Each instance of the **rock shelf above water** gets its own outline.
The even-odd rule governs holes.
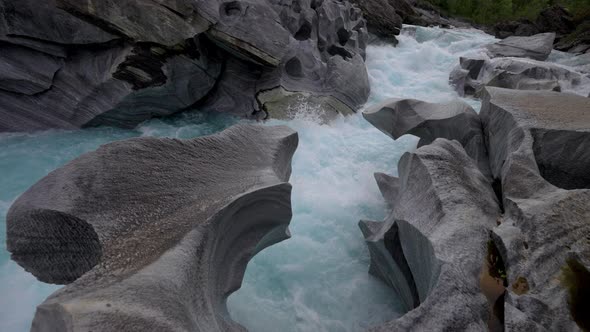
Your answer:
[[[7,246],[14,260],[42,281],[68,285],[52,295],[37,308],[31,331],[240,331],[245,330],[230,319],[225,306],[225,299],[240,286],[249,259],[266,247],[289,237],[288,227],[291,217],[290,192],[291,158],[298,144],[297,134],[289,128],[240,125],[211,136],[187,140],[148,138],[131,139],[104,145],[94,152],[87,153],[51,173],[33,186],[13,203],[7,217]]]
[[[350,114],[367,101],[370,90],[364,60],[368,36],[365,21],[359,9],[349,3],[335,0],[318,1],[314,0],[194,1],[184,0],[172,1],[124,0],[119,1],[71,0],[0,0],[0,91],[0,132],[31,131],[55,128],[72,129],[89,126],[107,125],[130,128],[149,118],[165,116],[191,108],[207,111],[226,112],[248,118],[289,117],[284,108],[306,103],[323,117],[329,118],[339,113]]]
[[[438,139],[403,157],[399,165],[399,178],[376,174],[379,186],[392,209],[384,223],[361,221],[361,228],[367,240],[372,257],[371,272],[392,286],[406,301],[408,312],[400,318],[377,327],[375,331],[428,329],[433,330],[485,330],[493,311],[505,331],[576,331],[589,322],[581,312],[590,299],[579,296],[586,285],[578,284],[590,275],[590,186],[588,171],[590,167],[590,99],[576,95],[554,92],[513,90],[488,87],[483,90],[483,106],[480,114],[491,179],[482,175],[459,143]],[[505,278],[506,291],[494,304],[484,301],[484,289],[477,284],[487,243],[497,250],[501,264],[496,272]],[[398,109],[395,123],[387,122],[395,116],[372,121],[378,128],[399,126],[412,117]],[[448,105],[439,105],[441,111],[446,112]],[[455,267],[459,274],[453,275]]]

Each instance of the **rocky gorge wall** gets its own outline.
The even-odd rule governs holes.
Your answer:
[[[418,150],[403,156],[398,165],[399,177],[376,173],[376,180],[392,211],[384,222],[361,221],[360,225],[370,250],[372,260],[370,272],[392,286],[405,301],[408,312],[400,318],[376,327],[374,331],[413,330],[576,331],[588,329],[588,319],[581,313],[589,307],[588,285],[584,284],[590,275],[590,202],[588,141],[590,133],[590,98],[548,91],[525,91],[487,87],[483,91],[483,106],[479,116],[466,105],[456,104],[437,105],[411,100],[394,99],[365,111],[364,117],[394,139],[408,132],[421,138]],[[459,119],[468,115],[474,117],[475,124]],[[448,110],[434,113],[432,109]]]
[[[29,131],[52,128],[76,128],[101,125],[132,127],[148,118],[168,115],[189,108],[226,112],[249,118],[287,117],[290,109],[301,102],[321,106],[325,117],[353,112],[368,99],[369,87],[364,60],[367,37],[366,25],[360,10],[345,1],[290,0],[206,1],[166,1],[128,0],[115,2],[54,0],[34,1],[1,0],[0,5],[0,40],[3,52],[0,56],[0,131]]]

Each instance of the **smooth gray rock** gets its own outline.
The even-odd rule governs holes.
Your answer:
[[[590,80],[587,76],[560,65],[528,59],[516,58],[496,58],[491,60],[473,59],[464,60],[451,74],[449,79],[450,84],[454,86],[459,95],[471,95],[480,96],[485,86],[522,90],[537,90],[570,92],[586,96],[590,91]],[[466,69],[471,66],[472,70]]]
[[[0,58],[0,68],[4,69],[0,79],[0,131],[28,131],[53,128],[79,128],[85,126],[105,125],[131,127],[154,116],[165,116],[190,108],[228,112],[246,118],[288,117],[292,110],[310,109],[328,119],[338,114],[351,114],[367,101],[370,90],[364,59],[368,36],[365,22],[360,10],[347,1],[329,0],[258,0],[240,1],[144,0],[102,1],[46,0],[39,6],[33,1],[23,1],[17,6],[8,0],[0,1],[0,41],[7,44],[6,50],[19,49],[18,53],[7,50]],[[54,57],[59,65],[46,65]],[[21,61],[23,66],[14,65]]]
[[[289,237],[288,226],[291,216],[289,176],[291,172],[290,162],[298,141],[296,133],[288,128],[238,125],[216,135],[188,140],[149,138],[138,138],[108,144],[81,156],[42,179],[16,200],[7,214],[7,246],[14,260],[42,281],[69,284],[52,295],[38,307],[31,331],[242,331],[246,330],[230,319],[225,304],[226,297],[239,288],[248,260],[264,248]]]
[[[512,36],[494,44],[491,44],[486,47],[492,57],[516,57],[529,58],[541,61],[545,61],[547,59],[553,48],[553,44],[555,39],[555,33],[544,33],[526,37],[520,37]]]
[[[443,138],[459,141],[466,150],[468,155],[474,159],[484,174],[489,175],[489,170],[487,154],[483,137],[482,125],[478,115],[469,105],[462,101],[456,100],[445,104],[432,103],[411,99],[389,99],[364,111],[363,117],[381,131],[395,140],[404,135],[411,134],[420,138],[419,147],[430,144],[437,138]]]
[[[54,77],[57,71],[62,67],[63,63],[62,59],[42,53],[33,51],[23,47],[7,44],[0,44],[2,50],[0,53],[0,90],[29,95],[39,93],[47,90],[52,86]]]
[[[526,326],[539,330],[558,331],[576,331],[580,329],[572,319],[568,306],[567,289],[561,281],[562,271],[568,258],[577,256],[587,269],[590,246],[587,236],[590,232],[590,179],[587,172],[590,167],[590,99],[574,95],[552,92],[522,91],[486,87],[481,114],[488,143],[491,169],[495,177],[501,181],[505,213],[501,225],[494,230],[494,238],[506,266],[509,285],[506,303],[507,331],[519,331]],[[524,290],[518,286],[527,285]]]
[[[400,34],[402,27],[403,20],[396,10],[396,6],[387,0],[351,0],[363,11],[363,16],[367,18],[367,25],[370,33],[374,34],[380,39],[396,44],[398,43],[396,36]]]
[[[489,305],[480,288],[480,274],[485,263],[486,245],[490,238],[489,234],[500,214],[500,207],[488,180],[481,172],[459,143],[443,139],[437,139],[432,144],[424,146],[412,153],[406,153],[399,162],[399,188],[391,188],[399,192],[393,203],[394,209],[382,224],[362,222],[361,226],[369,244],[372,260],[371,271],[380,271],[377,275],[389,282],[406,303],[415,303],[414,307],[407,307],[408,312],[400,318],[375,327],[370,331],[423,331],[460,330],[478,331],[486,330]],[[414,298],[406,298],[414,288],[418,303],[413,302]]]
[[[8,38],[18,37],[61,44],[70,44],[77,45],[105,43],[120,38],[119,36],[111,34],[101,28],[69,14],[65,11],[61,10],[56,7],[56,0],[21,0],[17,1],[9,0],[0,0],[0,39],[5,40]]]

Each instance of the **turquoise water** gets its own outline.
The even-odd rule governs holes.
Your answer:
[[[229,298],[228,307],[233,318],[254,332],[297,331],[360,331],[372,325],[398,317],[400,309],[394,293],[379,281],[368,275],[369,256],[357,224],[360,219],[382,220],[386,213],[386,208],[373,179],[373,172],[397,173],[396,164],[403,153],[416,147],[417,139],[406,136],[396,143],[372,127],[358,114],[323,125],[318,124],[313,117],[302,115],[291,121],[269,121],[267,125],[286,124],[299,132],[300,145],[293,159],[293,203],[292,238],[260,253],[249,264],[242,288]],[[241,120],[221,115],[207,115],[192,111],[170,119],[148,121],[134,130],[101,128],[73,131],[54,131],[32,134],[0,134],[0,274],[0,331],[15,332],[28,331],[36,306],[60,286],[41,284],[10,260],[5,247],[5,215],[11,203],[25,190],[49,172],[72,159],[105,143],[137,136],[159,136],[190,138],[217,132]],[[419,27],[414,36],[408,32],[401,36],[399,46],[369,46],[367,63],[372,89],[369,105],[391,97],[416,98],[434,102],[449,100],[457,96],[448,85],[448,76],[460,56],[478,53],[480,46],[493,41],[492,37],[473,30],[445,30]],[[478,101],[466,100],[478,109]]]

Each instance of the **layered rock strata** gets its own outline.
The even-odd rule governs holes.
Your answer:
[[[374,331],[403,330],[441,330],[570,331],[580,331],[589,324],[584,311],[590,300],[586,282],[590,277],[590,156],[590,99],[570,94],[540,91],[522,91],[489,87],[484,89],[482,110],[480,115],[492,180],[482,174],[458,143],[440,139],[403,156],[398,166],[399,178],[376,173],[377,182],[392,211],[383,223],[362,221],[362,226],[372,257],[370,272],[392,286],[404,301],[408,312],[400,318],[376,327]],[[490,298],[489,280],[485,281],[485,271],[498,279],[494,286],[500,292]],[[400,116],[395,123],[384,123],[391,128],[401,126],[415,115]],[[446,113],[445,107],[441,105],[441,112]],[[488,262],[482,270],[482,261]],[[453,274],[454,267],[460,272]]]
[[[504,89],[488,88],[485,95],[481,115],[489,145],[490,165],[494,176],[501,180],[504,206],[506,211],[500,226],[494,229],[494,237],[506,266],[508,282],[505,316],[508,331],[530,330],[561,331],[579,330],[579,326],[573,321],[570,305],[575,305],[567,295],[568,285],[563,283],[563,272],[569,258],[575,260],[586,269],[590,269],[590,151],[590,99],[579,96],[551,92],[513,91]]]
[[[17,199],[7,214],[7,247],[15,261],[42,281],[67,285],[38,306],[31,331],[244,331],[242,327],[230,319],[225,304],[226,298],[240,287],[246,265],[252,256],[266,247],[289,237],[288,227],[291,217],[290,194],[290,162],[298,141],[296,133],[286,127],[266,127],[238,125],[216,135],[188,140],[150,138],[137,138],[104,145],[97,150],[83,155],[46,176]]]
[[[3,50],[0,60],[0,131],[27,131],[54,128],[75,128],[100,125],[131,127],[154,116],[164,116],[189,108],[227,112],[250,118],[281,117],[285,104],[310,104],[310,108],[328,117],[341,113],[351,113],[366,101],[369,93],[369,85],[364,60],[367,37],[366,25],[360,10],[346,1],[289,0],[209,1],[165,1],[127,0],[114,2],[61,0],[25,1],[0,0],[0,41]]]

